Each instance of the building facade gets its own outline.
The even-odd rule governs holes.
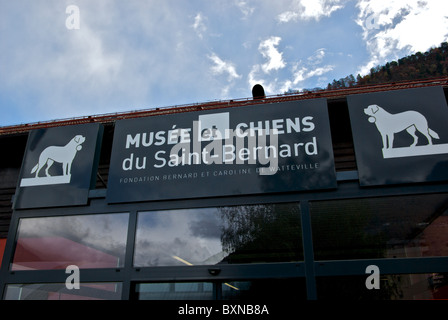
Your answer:
[[[0,251],[2,255],[0,285],[2,300],[32,299],[203,300],[285,299],[290,300],[400,300],[448,298],[448,114],[447,100],[448,79],[444,78],[302,94],[224,101],[0,128],[0,144],[5,155],[0,161]]]

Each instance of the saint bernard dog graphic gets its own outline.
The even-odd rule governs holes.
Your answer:
[[[37,162],[31,170],[30,174],[34,174],[34,178],[22,178],[20,185],[21,187],[47,185],[54,184],[66,184],[70,183],[71,177],[71,171],[72,165],[78,152],[82,149],[82,145],[86,140],[85,136],[77,134],[68,143],[62,146],[49,146],[41,152]],[[62,166],[62,175],[52,176],[49,171],[55,162],[56,163]],[[45,168],[44,175],[40,172]]]
[[[448,144],[434,144],[434,140],[440,139],[439,134],[430,128],[426,117],[419,112],[411,110],[393,114],[376,104],[372,104],[365,108],[364,113],[368,116],[368,121],[375,124],[381,136],[382,142],[382,147],[383,158],[395,158],[448,153]],[[412,145],[406,147],[393,147],[394,135],[405,130],[413,139]],[[421,133],[427,140],[426,144],[421,143],[417,145],[419,137],[416,132]]]

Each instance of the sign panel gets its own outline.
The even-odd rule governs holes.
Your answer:
[[[362,186],[409,183],[448,180],[448,108],[442,87],[428,87],[384,92],[380,92],[347,96],[360,182]]]
[[[108,183],[107,199],[109,203],[138,201],[205,197],[336,188],[336,180],[326,99],[312,100],[280,103],[175,114],[117,121],[115,129]]]
[[[98,154],[103,127],[98,124],[86,124],[84,125],[68,126],[34,130],[29,135],[14,202],[14,209],[78,205],[87,204],[88,196],[91,185],[96,177],[96,171],[98,159]]]

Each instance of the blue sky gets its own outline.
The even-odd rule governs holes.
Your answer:
[[[238,0],[0,0],[0,126],[144,109],[218,100],[236,99],[250,97],[253,84],[263,84],[267,95],[281,94],[287,91],[326,86],[331,81],[348,75],[367,74],[370,68],[401,57],[437,46],[448,39],[448,1],[442,0]],[[67,9],[70,5],[79,9],[79,14]]]

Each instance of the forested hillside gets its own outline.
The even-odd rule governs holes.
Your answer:
[[[356,79],[352,74],[328,84],[327,89],[333,89],[350,87],[358,85],[365,85],[392,82],[406,80],[411,80],[424,79],[436,77],[448,76],[448,43],[444,42],[438,48],[432,48],[428,51],[424,53],[419,52],[402,58],[397,61],[391,61],[382,66],[378,66],[371,69],[369,74],[363,76],[357,75]]]
[[[443,42],[439,47],[431,49],[424,53],[419,52],[402,58],[397,61],[391,61],[382,66],[378,66],[371,69],[369,74],[362,76],[358,74],[356,77],[351,74],[338,80],[334,80],[326,86],[327,91],[328,90],[358,86],[363,85],[375,84],[393,82],[407,80],[414,80],[448,76],[448,42]],[[314,88],[312,89],[305,89],[301,92],[310,91],[318,91],[325,88]]]

